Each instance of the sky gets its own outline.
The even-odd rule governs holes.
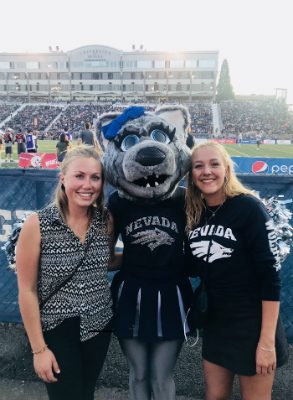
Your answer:
[[[1,19],[0,26],[0,52],[48,52],[48,46],[58,46],[64,52],[85,45],[106,45],[125,51],[131,51],[134,44],[138,49],[141,44],[148,51],[198,51],[219,50],[219,73],[224,58],[228,61],[232,85],[236,94],[275,94],[275,88],[288,89],[287,104],[293,104],[293,0],[108,0],[0,0]]]

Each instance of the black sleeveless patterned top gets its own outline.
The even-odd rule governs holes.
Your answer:
[[[64,223],[56,206],[51,206],[37,212],[40,221],[41,243],[41,250],[39,266],[38,291],[39,302],[41,302],[73,272],[81,259],[88,242],[91,238],[92,241],[82,264],[68,282],[46,303],[41,311],[41,322],[43,331],[50,330],[61,324],[67,318],[80,316],[80,340],[84,341],[98,334],[98,332],[88,332],[102,330],[112,318],[112,300],[108,283],[107,268],[110,252],[106,224],[102,222],[101,213],[95,208],[92,225],[86,235],[85,243],[83,245],[70,228]]]

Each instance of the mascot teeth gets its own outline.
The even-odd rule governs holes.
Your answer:
[[[135,185],[148,188],[152,187],[152,188],[156,187],[165,182],[167,175],[160,175],[162,176],[156,175],[151,175],[149,176],[145,176],[142,178],[138,179],[133,182]]]

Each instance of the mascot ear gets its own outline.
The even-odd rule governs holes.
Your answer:
[[[106,150],[109,140],[105,139],[102,131],[102,127],[111,123],[111,121],[117,118],[122,113],[118,112],[110,112],[112,113],[107,113],[102,115],[98,118],[95,126],[95,130],[98,141],[104,152]]]
[[[176,128],[176,132],[177,136],[181,138],[185,144],[190,124],[190,115],[188,110],[186,107],[177,105],[179,106],[165,106],[158,108],[155,112],[156,115],[158,115]]]

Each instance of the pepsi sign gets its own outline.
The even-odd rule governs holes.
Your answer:
[[[275,174],[273,173],[282,174],[293,174],[293,158],[268,158],[246,157],[232,157],[235,167],[235,172],[250,173],[252,172],[257,174],[261,173],[266,174]]]
[[[256,161],[252,166],[252,172],[257,173],[263,172],[268,173],[269,169],[268,164],[263,161]]]

